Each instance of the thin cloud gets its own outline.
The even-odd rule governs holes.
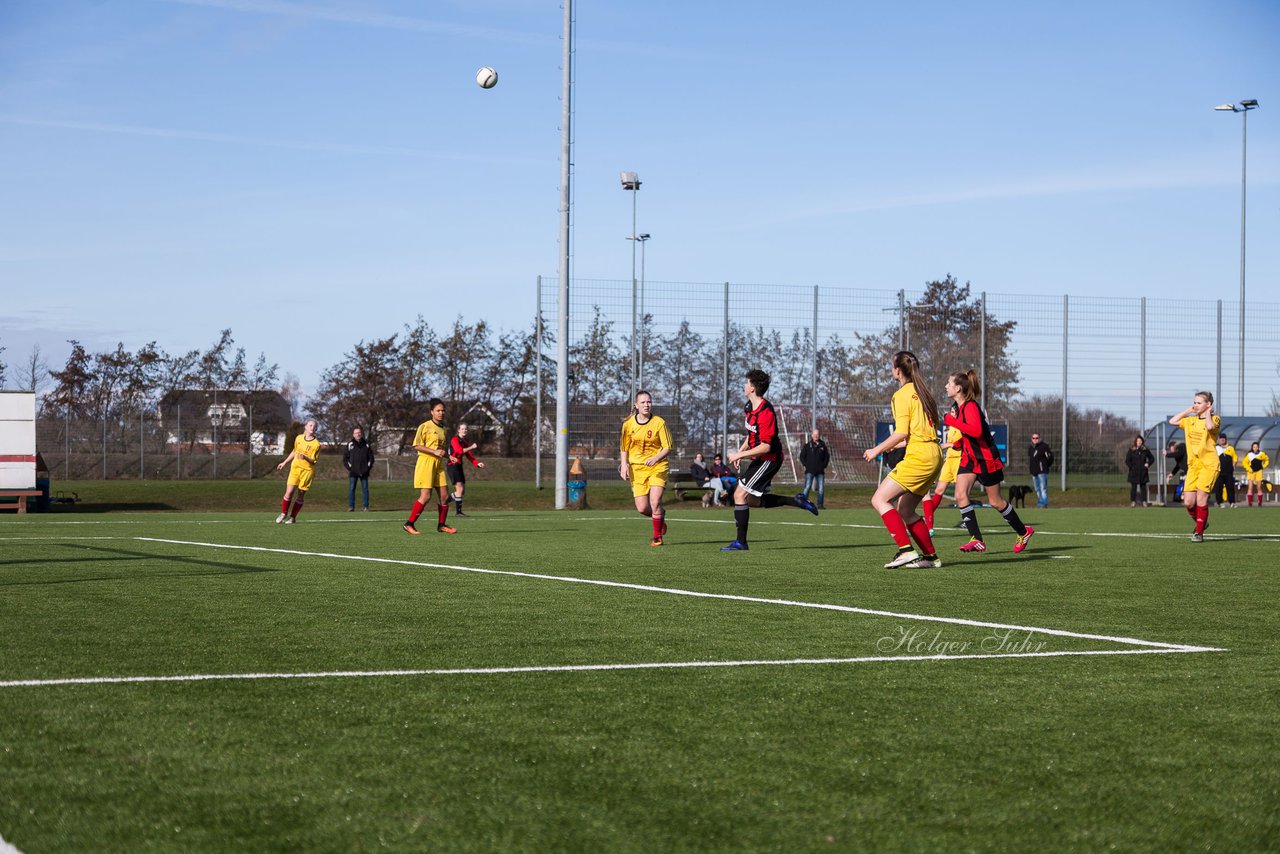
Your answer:
[[[983,184],[979,186],[951,188],[939,191],[856,198],[817,204],[781,216],[775,221],[782,222],[910,208],[954,205],[996,200],[1008,200],[1078,194],[1169,190],[1210,187],[1225,184],[1222,170],[1172,168],[1154,171],[1129,170],[1117,172],[1029,177],[1011,182]]]
[[[560,39],[559,28],[552,34],[531,33],[487,27],[472,26],[435,20],[396,15],[363,13],[274,0],[160,0],[169,4],[220,9],[263,15],[278,15],[301,19],[411,32],[433,33],[544,47],[558,44]],[[625,54],[713,61],[734,61],[732,57],[718,57],[703,50],[684,50],[668,46],[594,39],[575,39],[575,49],[614,54]],[[558,14],[552,18],[559,21]]]
[[[53,120],[19,116],[0,116],[0,122],[15,125],[182,140],[361,155],[395,156],[469,162],[520,164],[538,162],[525,158],[509,158],[395,147],[359,145],[265,138],[219,133],[94,122]]]
[[[464,36],[527,45],[541,45],[553,43],[555,39],[548,35],[458,24],[434,20],[395,15],[357,12],[274,0],[161,0],[172,4],[223,9],[265,15],[281,15],[296,18],[357,25],[374,28]]]

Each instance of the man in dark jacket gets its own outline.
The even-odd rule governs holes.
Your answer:
[[[372,448],[364,438],[362,429],[358,426],[353,429],[352,438],[344,448],[343,463],[349,474],[349,512],[354,511],[357,480],[362,487],[363,511],[369,511],[369,496],[368,479],[374,460],[374,453]]]
[[[1043,442],[1039,432],[1034,432],[1031,437],[1029,452],[1030,471],[1037,496],[1037,508],[1048,508],[1049,504],[1048,491],[1048,472],[1054,461],[1054,456],[1047,443]]]
[[[799,457],[805,471],[805,477],[803,493],[807,498],[811,488],[816,488],[816,506],[820,511],[824,506],[824,489],[825,471],[830,463],[830,454],[827,444],[821,439],[819,430],[815,428],[811,433],[811,439],[803,445]]]

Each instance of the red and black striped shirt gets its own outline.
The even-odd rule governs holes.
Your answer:
[[[958,414],[948,413],[943,420],[947,426],[954,427],[961,432],[961,445],[962,453],[960,466],[975,472],[990,473],[1002,470],[1003,466],[996,443],[984,414],[976,401],[970,400],[959,406]]]
[[[776,413],[771,404],[766,400],[762,399],[761,403],[753,410],[748,402],[745,422],[748,433],[747,442],[748,450],[766,442],[770,447],[770,451],[752,458],[758,460],[783,462],[784,456],[781,442],[778,436]]]

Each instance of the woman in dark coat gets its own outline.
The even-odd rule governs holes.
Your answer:
[[[1127,479],[1130,485],[1131,497],[1131,507],[1140,505],[1144,507],[1148,506],[1146,488],[1149,478],[1149,468],[1154,462],[1154,457],[1145,445],[1145,441],[1142,435],[1137,435],[1125,457],[1125,464],[1128,471]]]

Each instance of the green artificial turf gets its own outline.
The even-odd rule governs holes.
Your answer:
[[[665,547],[649,548],[650,524],[632,511],[490,511],[479,487],[456,536],[436,534],[430,509],[416,538],[401,532],[402,511],[328,512],[310,503],[295,526],[274,525],[276,484],[237,485],[245,502],[265,505],[260,513],[118,512],[147,495],[117,497],[116,512],[64,511],[0,520],[0,683],[87,678],[250,675],[256,678],[0,686],[0,836],[22,851],[435,850],[695,851],[700,850],[1274,850],[1280,846],[1280,637],[1275,510],[1213,510],[1207,543],[1190,544],[1187,514],[1167,508],[1023,510],[1037,532],[1027,553],[1012,555],[1013,536],[992,510],[979,511],[991,551],[962,556],[954,511],[939,511],[941,570],[883,570],[893,546],[871,510],[830,510],[817,519],[792,508],[753,512],[751,552],[718,552],[734,536],[729,512],[675,504]],[[894,660],[941,654],[1001,654],[1001,658]],[[1221,651],[1160,651],[1125,639]],[[1133,653],[1011,657],[1023,653]]]

